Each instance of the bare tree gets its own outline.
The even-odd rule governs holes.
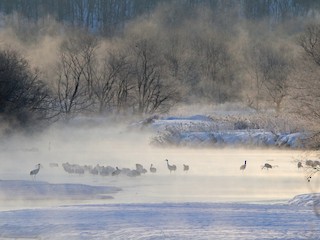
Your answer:
[[[20,54],[13,50],[0,50],[0,115],[6,119],[9,119],[11,125],[15,123],[19,126],[26,126],[38,122],[38,120],[44,120],[50,118],[53,112],[52,109],[53,101],[50,91],[44,82],[40,79],[38,71],[31,69],[26,59],[23,58]]]
[[[245,70],[245,87],[244,87],[246,102],[249,107],[259,111],[261,107],[260,103],[264,98],[263,83],[260,68],[261,57],[259,44],[255,44],[249,43],[249,45],[245,51],[244,56],[244,61],[243,65]]]
[[[306,27],[306,28],[303,34],[301,34],[298,40],[298,44],[301,46],[309,60],[320,66],[320,25],[318,24],[311,24]]]
[[[263,102],[271,101],[274,104],[276,112],[279,113],[281,109],[284,99],[289,96],[290,79],[290,75],[293,69],[293,63],[291,54],[291,50],[287,47],[273,45],[260,41],[257,43],[250,42],[247,50],[246,50],[244,67],[246,70],[246,83],[245,89],[248,107],[249,106],[259,111]]]
[[[320,24],[313,24],[307,26],[304,32],[300,36],[298,40],[298,44],[303,51],[302,52],[298,67],[295,73],[295,83],[293,93],[293,98],[295,101],[295,105],[296,113],[304,119],[307,120],[307,129],[313,133],[310,142],[314,148],[320,148],[320,133],[319,129],[320,121],[320,91],[319,93],[320,85]]]
[[[75,114],[89,109],[89,107],[93,105],[94,101],[92,97],[93,95],[93,79],[95,75],[96,51],[98,44],[96,39],[85,34],[75,34],[67,39],[63,44],[60,50],[60,61],[58,64],[57,94],[62,113],[68,118]]]
[[[96,75],[93,79],[93,91],[95,95],[99,105],[99,113],[103,113],[108,106],[110,108],[115,107],[119,110],[126,105],[129,88],[127,83],[128,79],[128,62],[127,58],[124,54],[116,52],[115,53],[109,52],[107,57],[103,60],[102,69],[96,73]],[[111,103],[115,104],[115,106],[111,106]]]
[[[200,73],[202,87],[201,85],[202,95],[208,99],[220,103],[231,100],[231,98],[236,97],[236,93],[234,83],[234,75],[232,60],[227,48],[226,44],[222,42],[222,40],[215,37],[214,32],[208,33],[202,33],[193,37],[192,42],[192,47],[195,51],[195,56],[197,56],[197,60]]]
[[[115,94],[114,100],[116,108],[117,113],[126,112],[127,112],[128,109],[133,108],[134,103],[132,93],[134,89],[133,74],[133,72],[128,58],[130,58],[123,52],[118,52],[118,54],[113,56],[115,56],[114,62],[119,65],[119,71],[117,75]]]
[[[139,114],[148,113],[152,113],[158,110],[167,110],[175,102],[178,97],[178,92],[172,83],[166,81],[166,77],[163,69],[162,54],[151,39],[139,39],[132,48],[132,57],[133,77],[135,81],[135,95],[137,103],[137,111]]]
[[[281,105],[285,97],[287,97],[289,93],[289,78],[293,67],[289,54],[290,50],[289,48],[279,47],[277,48],[267,47],[260,50],[260,68],[263,84],[267,91],[268,95],[272,101],[275,105],[276,112],[279,113],[281,109]]]
[[[168,78],[172,81],[179,85],[179,90],[182,101],[186,101],[190,100],[190,98],[199,92],[195,90],[197,86],[198,88],[199,73],[197,65],[197,60],[194,56],[193,49],[187,46],[190,45],[188,34],[181,29],[175,28],[167,32],[166,36],[161,40],[161,47],[163,52],[164,68],[165,73]]]
[[[320,70],[320,25],[316,25],[312,24],[312,25],[307,26],[303,34],[301,34],[298,43],[303,50],[299,71],[297,75],[296,88],[297,97],[300,103],[299,108],[299,113],[308,119],[315,121],[319,123],[320,117],[320,94],[318,90],[320,86],[320,80],[319,76]]]

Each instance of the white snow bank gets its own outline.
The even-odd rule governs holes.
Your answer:
[[[286,146],[294,148],[299,148],[303,146],[303,140],[307,137],[306,134],[300,133],[292,133],[288,134],[281,134],[278,136],[277,137],[276,145],[279,146]]]
[[[194,116],[186,117],[168,117],[163,119],[166,120],[183,120],[198,121],[212,121],[212,118],[208,117],[209,116],[199,115],[192,115]]]
[[[301,148],[304,146],[303,141],[306,137],[306,134],[297,132],[293,133],[275,133],[271,131],[259,128],[258,124],[248,121],[240,121],[232,122],[231,120],[223,119],[216,120],[208,116],[202,115],[193,115],[195,116],[183,117],[171,117],[161,118],[158,116],[151,117],[142,121],[134,126],[139,126],[148,127],[157,132],[157,136],[154,137],[152,143],[159,145],[198,146],[206,147],[211,146],[262,146],[271,147],[269,146],[296,148]]]
[[[294,198],[288,201],[289,206],[290,205],[301,206],[318,206],[319,209],[320,207],[320,193],[315,193],[311,194],[303,194],[295,196]]]
[[[249,240],[258,239],[320,239],[319,220],[311,209],[299,208],[286,205],[262,204],[245,204],[235,203],[231,204],[193,203],[163,203],[161,204],[136,204],[82,205],[52,208],[47,208],[0,212],[0,239],[30,238],[35,239],[67,239],[71,240],[86,239],[138,239],[142,240],[183,239],[197,240],[220,239],[232,239],[236,240],[243,239]]]

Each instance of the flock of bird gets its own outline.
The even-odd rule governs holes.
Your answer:
[[[71,164],[67,162],[68,163],[63,163],[62,166],[65,172],[72,174],[79,174],[79,175],[83,174],[87,172],[94,175],[109,176],[116,176],[121,174],[133,177],[139,176],[148,172],[141,164],[136,164],[136,168],[135,169],[125,168],[119,169],[118,167],[106,166],[101,166],[98,164],[94,167],[87,165]],[[36,176],[39,172],[41,165],[42,164],[37,164],[35,169],[31,171],[30,172],[30,176],[31,176],[35,179]],[[170,165],[168,159],[164,160],[167,162],[167,167],[170,172],[170,173],[177,170],[177,166],[173,164],[174,165]],[[157,171],[156,167],[152,164],[148,170],[152,173],[156,173]],[[189,165],[187,165],[183,164],[183,171],[187,172],[188,170],[189,172]],[[58,163],[50,163],[50,167],[58,167]]]
[[[268,170],[279,166],[275,165],[272,165],[268,163],[266,163],[261,167],[262,171],[263,169],[267,169]],[[247,165],[247,161],[245,160],[244,164],[240,166],[240,170],[244,171],[245,170]]]
[[[277,167],[277,165],[272,166],[271,164],[267,163],[266,163],[261,167],[262,171],[264,169],[270,170],[269,169]],[[246,169],[247,165],[247,160],[245,160],[243,165],[240,166],[240,170],[244,171]]]
[[[319,172],[320,172],[320,161],[316,160],[305,160],[305,167],[307,174],[307,181],[310,182],[313,175],[314,175]],[[268,170],[279,166],[275,165],[272,165],[268,163],[266,163],[261,167],[262,171],[263,169],[267,169]],[[247,165],[247,161],[245,161],[243,165],[240,166],[240,170],[244,171],[245,170]],[[303,168],[303,165],[301,161],[300,161],[297,163],[297,167],[298,169]]]
[[[99,164],[94,167],[86,165],[83,166],[76,164],[63,163],[62,166],[65,171],[69,173],[82,174],[88,172],[94,175],[109,176],[107,175],[116,176],[122,174],[132,177],[140,176],[148,171],[141,164],[137,164],[135,169],[124,168],[120,169],[117,167],[115,168],[110,166],[104,167],[106,166],[100,166]],[[316,160],[306,160],[305,164],[309,170],[307,179],[309,183],[313,175],[320,171],[320,161]],[[40,172],[41,164],[37,164],[35,169],[30,172],[30,176],[35,179],[36,175]],[[167,167],[170,172],[174,172],[177,170],[177,166],[173,164],[169,164],[169,160],[165,159]],[[273,165],[266,163],[261,167],[262,171],[264,168],[268,170],[279,166]],[[151,173],[156,173],[157,170],[152,163],[149,169]],[[245,160],[244,164],[240,166],[240,170],[243,171],[245,170],[247,165],[247,161]],[[183,164],[183,171],[189,171],[189,165]],[[303,168],[302,162],[299,161],[297,164],[298,169]],[[50,167],[58,167],[58,163],[50,163]]]

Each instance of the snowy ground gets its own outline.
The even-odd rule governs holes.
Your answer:
[[[305,170],[297,168],[297,161],[302,158],[316,158],[318,154],[294,150],[223,148],[160,148],[149,144],[153,137],[148,133],[127,132],[124,128],[114,128],[86,127],[81,125],[73,128],[51,130],[45,134],[31,139],[26,137],[15,137],[2,142],[0,150],[1,167],[0,172],[0,239],[234,239],[320,239],[320,226],[318,195],[312,194],[319,191],[319,176],[315,175],[308,184]],[[141,164],[148,170],[152,163],[157,169],[157,173],[147,173],[136,177],[120,176],[104,176],[89,174],[70,174],[64,171],[62,164],[67,162],[71,164],[109,166],[133,169],[137,163]],[[29,173],[39,162],[42,166],[35,180],[30,177]],[[177,171],[170,173],[164,159],[169,159],[169,163],[177,165]],[[261,168],[266,162],[275,167],[268,170]],[[246,159],[247,166],[244,172],[238,169]],[[191,169],[187,172],[183,172],[183,164],[188,164]]]
[[[173,239],[310,239],[319,239],[320,235],[319,224],[319,218],[316,217],[311,209],[293,207],[288,205],[268,204],[219,203],[164,203],[160,204],[125,204],[66,206],[47,208],[0,212],[0,239],[12,238],[45,239]]]
[[[169,145],[199,147],[237,147],[241,146],[260,147],[278,147],[301,148],[305,145],[303,140],[309,135],[305,133],[285,131],[275,131],[275,129],[265,129],[266,126],[259,126],[259,122],[253,122],[247,119],[244,120],[224,118],[220,119],[214,119],[210,116],[198,115],[183,117],[152,117],[139,123],[143,127],[151,129],[159,133],[157,136],[153,138],[153,143],[157,145],[165,146]]]

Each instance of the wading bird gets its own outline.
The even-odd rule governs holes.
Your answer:
[[[171,171],[176,171],[177,168],[176,165],[170,165],[168,161],[168,159],[164,160],[167,161],[167,166],[170,171],[171,174]]]
[[[240,170],[245,170],[246,168],[246,159],[244,163],[244,164],[240,166]]]
[[[37,168],[31,171],[30,170],[30,174],[34,179],[38,173],[40,169],[41,164],[40,166],[40,164],[35,165],[37,166]]]
[[[112,171],[112,176],[116,176],[120,174],[121,172],[121,171],[117,166],[116,169],[113,173]]]
[[[267,163],[265,163],[263,167],[262,165],[262,169],[266,168],[267,170],[273,168],[273,166]],[[275,167],[275,166],[274,165],[274,167]]]
[[[150,172],[155,173],[157,169],[154,167],[153,168],[153,164],[151,164],[150,168]]]
[[[147,172],[147,170],[142,166],[144,165],[138,164],[136,164],[136,170],[143,174]]]
[[[189,165],[187,165],[183,164],[183,170],[187,172],[189,169]]]

